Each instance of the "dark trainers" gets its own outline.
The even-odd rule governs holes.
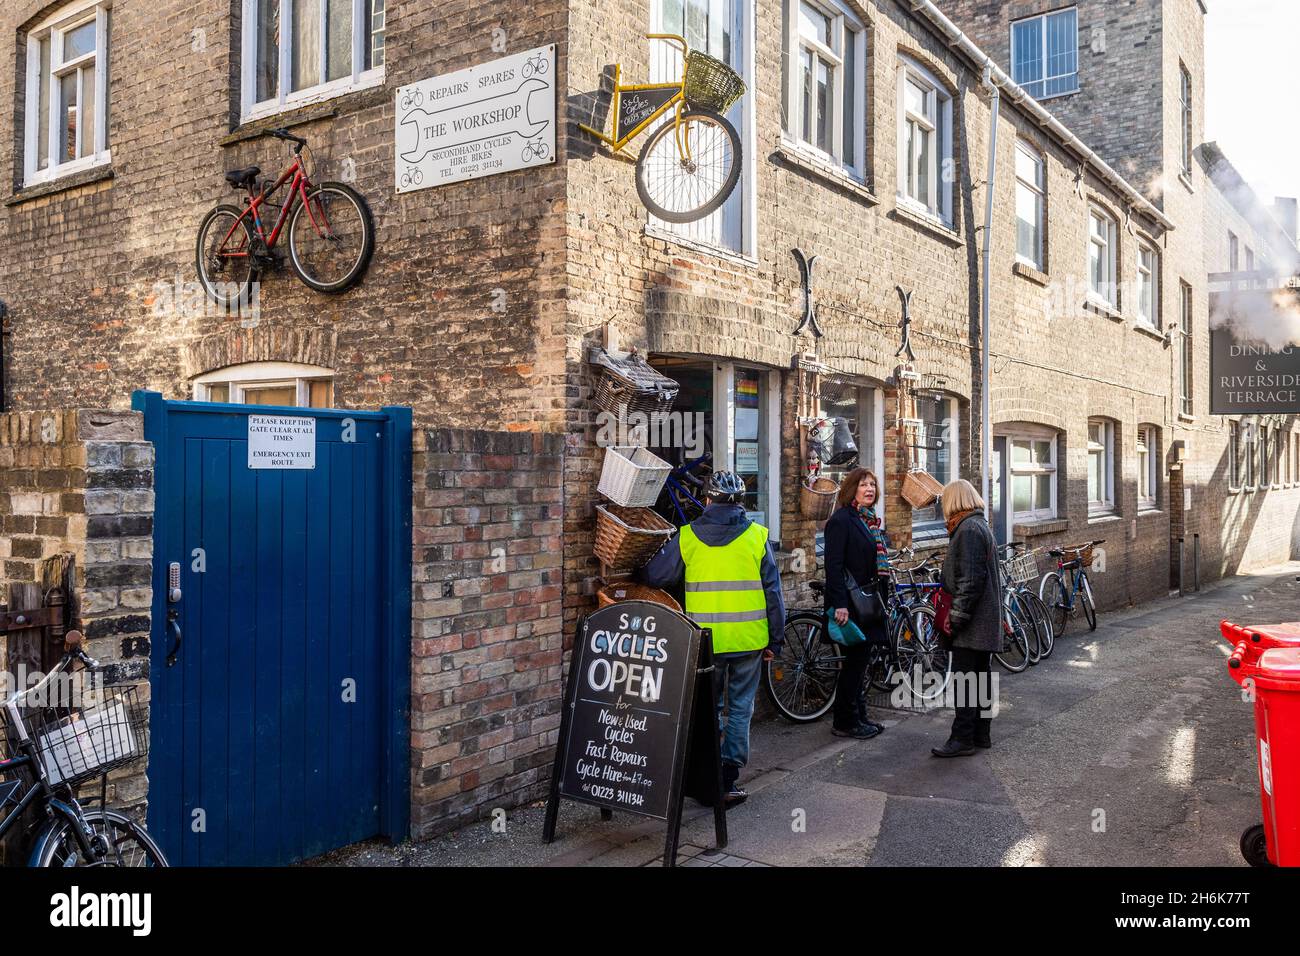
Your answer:
[[[733,785],[730,791],[724,795],[723,801],[725,809],[729,809],[742,803],[747,799],[748,793],[742,788]]]
[[[951,738],[941,747],[932,748],[932,754],[937,757],[946,758],[973,755],[975,752],[975,747],[971,744],[964,743]]]
[[[843,737],[851,737],[857,739],[870,739],[879,734],[882,729],[879,725],[867,723],[862,723],[850,728],[833,727],[832,730],[833,735]]]

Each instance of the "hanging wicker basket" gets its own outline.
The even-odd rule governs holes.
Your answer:
[[[692,50],[686,57],[683,93],[687,103],[693,108],[723,114],[746,92],[746,85],[737,72],[718,59],[698,50]]]
[[[632,570],[643,566],[678,530],[665,519],[649,508],[625,508],[611,503],[596,505],[597,523],[594,551],[597,558],[610,570]]]
[[[827,520],[834,509],[835,501],[839,486],[834,480],[824,477],[818,477],[800,486],[800,511],[803,516],[819,521]]]
[[[679,384],[655,369],[638,355],[632,354],[624,358],[612,357],[601,348],[592,350],[591,361],[597,370],[597,379],[593,399],[599,410],[615,415],[639,412],[649,415],[655,413],[666,413],[670,411],[679,391]]]
[[[913,509],[924,508],[934,503],[942,493],[944,486],[926,471],[909,471],[904,478],[902,489],[902,496]]]
[[[615,582],[598,589],[596,595],[598,608],[626,601],[645,601],[662,605],[682,614],[684,610],[673,597],[663,590],[632,582]]]
[[[617,504],[626,507],[651,507],[657,500],[666,479],[673,467],[645,448],[630,446],[612,446],[607,448],[597,491]]]

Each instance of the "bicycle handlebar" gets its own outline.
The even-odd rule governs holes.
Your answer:
[[[65,651],[59,662],[38,684],[17,693],[10,698],[0,702],[2,704],[16,703],[20,706],[25,706],[25,701],[40,694],[60,674],[67,669],[73,660],[79,660],[87,670],[97,670],[100,666],[99,662],[85,653],[81,646],[82,635],[79,631],[71,630],[66,634],[64,646]]]
[[[295,143],[294,153],[299,153],[303,147],[307,146],[307,140],[289,133],[286,128],[274,128],[266,131],[264,135]]]
[[[689,52],[689,46],[683,37],[675,34],[661,33],[648,33],[644,35],[647,40],[662,40],[680,46],[683,56]]]

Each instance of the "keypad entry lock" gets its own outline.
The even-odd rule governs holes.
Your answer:
[[[180,564],[176,562],[170,562],[168,570],[168,594],[167,627],[169,635],[173,643],[167,655],[166,663],[169,668],[175,664],[182,644],[182,633],[179,621],[179,610],[178,606],[182,598],[182,591],[180,587]]]

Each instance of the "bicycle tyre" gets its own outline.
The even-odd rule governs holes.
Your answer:
[[[1081,585],[1079,592],[1084,615],[1091,631],[1095,631],[1097,626],[1097,618],[1095,606],[1090,583],[1085,573],[1081,578]]]
[[[206,295],[227,311],[235,304],[249,302],[253,284],[258,279],[259,271],[250,258],[247,275],[241,280],[220,278],[210,270],[209,255],[206,250],[209,232],[220,219],[236,220],[245,237],[245,249],[250,251],[255,247],[256,237],[250,224],[239,207],[229,204],[219,204],[208,212],[200,224],[196,238],[195,253],[196,270]]]
[[[375,229],[370,209],[364,197],[354,189],[343,183],[326,181],[318,184],[307,194],[307,201],[297,203],[288,223],[289,255],[290,263],[301,281],[313,290],[328,294],[340,294],[359,282],[367,267],[375,249]],[[323,193],[331,193],[343,197],[355,207],[362,234],[357,255],[351,266],[339,277],[327,281],[310,274],[309,267],[303,263],[303,254],[299,247],[299,223],[308,208],[307,204],[315,202]],[[308,216],[307,225],[314,231],[312,220]]]
[[[137,842],[144,855],[144,866],[169,867],[164,853],[147,831],[122,813],[110,810],[95,809],[83,812],[83,817],[87,824],[98,830],[96,823],[107,823],[114,831],[122,833],[123,837],[113,841],[118,861],[75,862],[80,858],[81,848],[73,834],[71,821],[60,816],[47,825],[38,838],[38,853],[32,865],[36,867],[115,866],[129,865],[122,862],[121,844],[128,838]]]
[[[773,705],[784,718],[795,723],[810,723],[820,719],[833,707],[842,659],[837,648],[827,637],[823,616],[815,611],[793,612],[787,619],[781,656],[764,663],[764,686]],[[833,660],[822,652],[829,649],[836,655]],[[809,697],[808,690],[815,692]]]
[[[1060,573],[1053,571],[1044,575],[1040,583],[1039,596],[1049,613],[1049,618],[1053,631],[1053,641],[1058,640],[1064,634],[1069,617],[1069,605],[1064,581]]]
[[[993,657],[1008,673],[1021,673],[1029,666],[1028,645],[1023,623],[1013,611],[1008,611],[1006,616],[1010,620],[999,623],[1004,627],[1003,651],[993,653]]]
[[[942,696],[951,679],[951,654],[943,649],[934,622],[934,610],[926,604],[907,608],[895,618],[891,635],[898,672],[903,683],[913,697],[925,701],[935,700]],[[903,645],[916,641],[918,646],[909,648]],[[942,678],[936,682],[930,676],[942,674]],[[915,681],[921,686],[913,687]]]
[[[718,209],[730,196],[739,180],[742,164],[742,147],[739,134],[728,120],[718,114],[707,111],[687,109],[683,112],[681,118],[683,126],[708,123],[716,125],[724,136],[731,150],[732,159],[719,184],[710,196],[683,209],[669,209],[652,197],[648,180],[651,157],[662,164],[663,160],[658,154],[663,138],[674,138],[675,125],[671,120],[662,124],[650,136],[637,157],[635,179],[638,196],[645,207],[659,219],[673,223],[684,223],[698,220]],[[678,151],[674,140],[667,145],[674,155]],[[690,136],[689,129],[684,135]]]
[[[1039,641],[1041,649],[1041,657],[1044,661],[1051,656],[1055,643],[1055,636],[1052,629],[1052,624],[1048,610],[1036,593],[1026,587],[1024,594],[1024,599],[1032,617],[1039,628]]]
[[[1026,638],[1028,661],[1030,666],[1037,665],[1042,658],[1042,652],[1039,631],[1036,623],[1020,591],[1016,590],[1014,596],[1016,614],[1025,625],[1024,631]]]

